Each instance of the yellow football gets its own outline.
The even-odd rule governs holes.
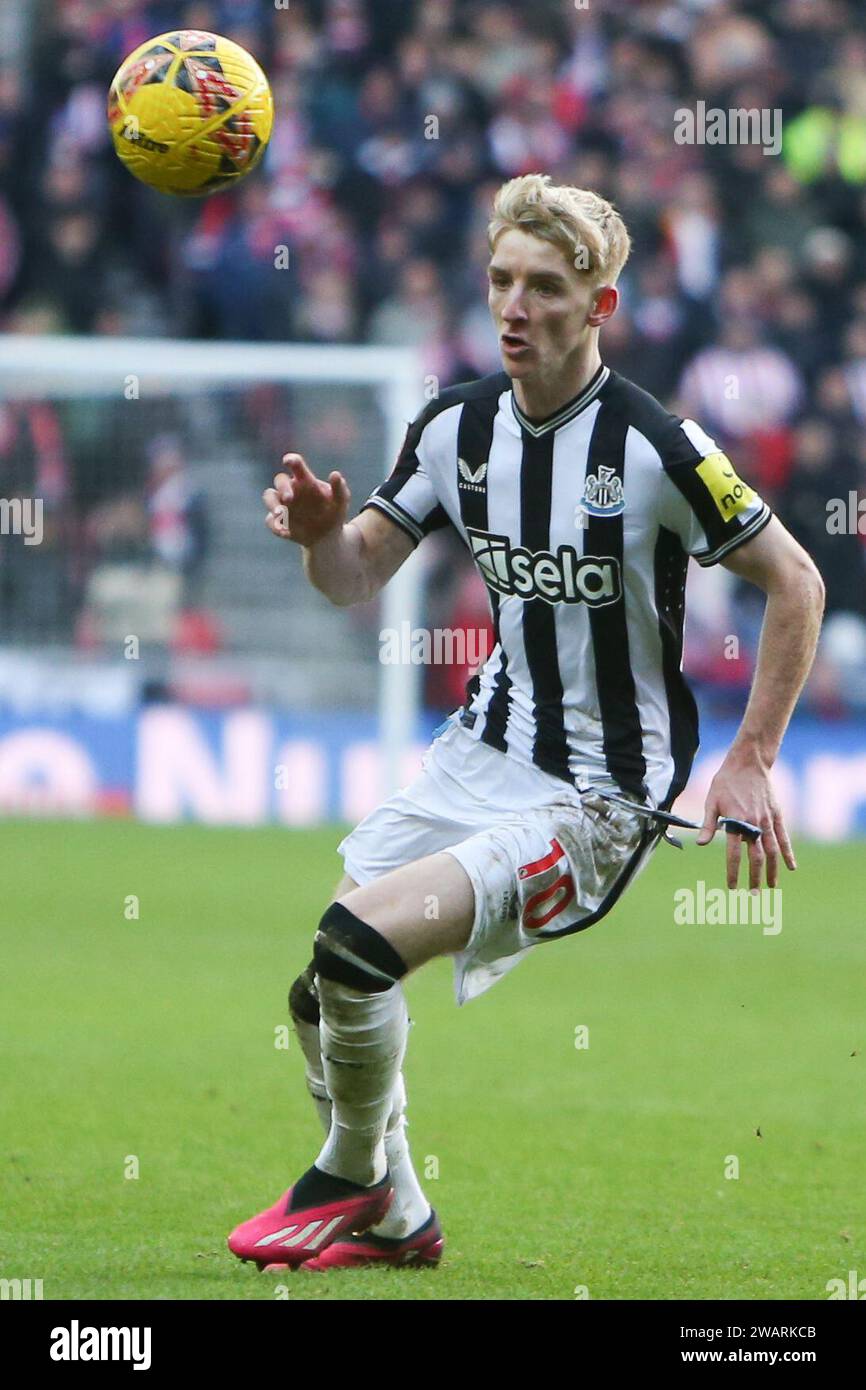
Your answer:
[[[161,192],[183,196],[205,196],[231,186],[255,168],[265,152],[273,127],[273,100],[268,80],[258,63],[243,47],[223,37],[202,31],[187,30],[163,34],[141,45],[125,59],[111,83],[108,101],[108,118],[117,155],[134,176]]]

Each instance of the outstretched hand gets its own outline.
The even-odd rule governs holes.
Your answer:
[[[701,846],[710,843],[716,833],[718,816],[731,816],[761,827],[761,837],[748,845],[749,889],[759,889],[765,864],[767,887],[777,887],[780,855],[789,870],[795,870],[797,866],[780,808],[770,781],[769,770],[755,757],[736,753],[731,750],[714,778],[708,792],[702,829],[696,843]],[[727,887],[737,888],[743,837],[734,833],[727,833]]]
[[[286,454],[282,461],[288,470],[275,475],[273,486],[264,491],[263,500],[268,510],[265,520],[269,530],[279,538],[292,540],[304,546],[311,546],[345,522],[351,497],[344,475],[336,471],[330,473],[327,482],[316,478],[299,454]]]

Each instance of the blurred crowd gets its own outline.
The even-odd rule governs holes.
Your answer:
[[[602,336],[604,359],[709,431],[814,555],[828,585],[830,666],[821,697],[830,708],[846,688],[845,664],[866,664],[866,551],[855,521],[866,482],[866,10],[858,0],[589,0],[293,0],[286,5],[255,0],[54,0],[37,6],[29,66],[0,70],[0,328],[7,332],[53,331],[412,345],[442,385],[500,369],[485,302],[486,227],[492,195],[504,179],[532,170],[597,190],[617,203],[635,245],[621,282],[623,305]],[[278,120],[263,169],[235,192],[198,203],[162,198],[135,184],[113,155],[103,115],[107,85],[126,53],[151,36],[178,26],[218,31],[250,48],[272,78]],[[776,155],[757,144],[677,144],[674,112],[700,101],[710,108],[768,108],[782,112],[784,144]],[[696,601],[695,671],[718,683],[741,684],[747,667],[726,660],[715,637],[738,598],[710,587]],[[853,496],[853,523],[840,535],[828,529],[827,502]],[[278,246],[289,248],[288,269],[274,268]],[[5,455],[0,428],[0,492]]]

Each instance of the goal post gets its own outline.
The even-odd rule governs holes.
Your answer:
[[[368,387],[373,392],[381,415],[385,456],[381,461],[380,476],[387,476],[396,461],[407,427],[422,405],[423,371],[415,353],[410,349],[343,345],[219,342],[151,338],[0,335],[0,401],[121,399],[132,389],[137,399],[262,386],[266,384],[339,390],[348,387]],[[420,672],[415,665],[379,662],[377,679],[380,762],[383,794],[389,794],[402,782],[408,750],[417,738],[420,707]],[[380,610],[382,626],[399,630],[401,621],[418,622],[421,603],[421,567],[414,553],[385,587]],[[355,506],[364,500],[353,486]],[[285,450],[293,449],[292,439],[285,439]]]

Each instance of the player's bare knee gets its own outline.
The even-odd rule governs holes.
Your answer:
[[[314,942],[313,964],[317,975],[323,979],[363,993],[380,993],[392,988],[407,972],[407,965],[392,945],[375,929],[342,904],[335,902],[328,907],[322,917]]]

